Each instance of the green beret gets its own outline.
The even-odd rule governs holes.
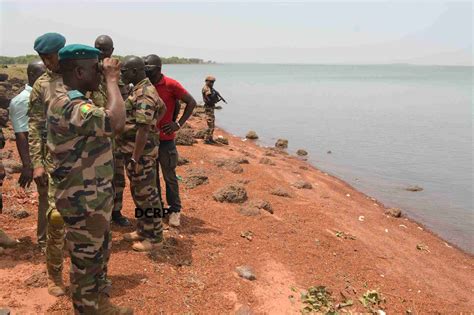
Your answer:
[[[35,40],[34,46],[34,50],[39,54],[49,54],[58,52],[62,48],[65,46],[66,40],[64,36],[60,34],[56,33],[46,33]]]
[[[101,51],[93,47],[87,45],[77,44],[71,44],[62,48],[59,52],[59,61],[64,60],[87,59],[95,59],[100,55]]]

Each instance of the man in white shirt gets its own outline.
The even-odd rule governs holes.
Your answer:
[[[28,134],[28,107],[31,90],[34,83],[46,70],[46,68],[42,61],[34,61],[29,63],[27,68],[28,82],[25,86],[25,88],[21,93],[11,100],[9,108],[9,116],[12,123],[15,134],[16,144],[23,166],[19,181],[20,186],[24,188],[31,184],[33,177],[33,169],[29,155]],[[47,185],[44,189],[38,189],[39,198],[38,217],[37,230],[38,244],[44,249],[46,245],[46,232],[47,226],[46,215],[46,211],[48,207],[47,192]]]

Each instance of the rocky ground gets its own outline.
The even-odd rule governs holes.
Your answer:
[[[234,314],[296,314],[302,311],[375,312],[418,314],[435,313],[469,313],[474,310],[473,291],[473,258],[434,235],[415,222],[399,215],[399,211],[387,209],[377,201],[355,190],[345,183],[309,165],[302,157],[290,156],[284,150],[258,147],[253,141],[232,136],[217,128],[216,134],[225,137],[229,144],[205,145],[200,138],[205,124],[198,109],[178,141],[185,144],[178,147],[181,158],[177,171],[180,178],[183,207],[182,226],[178,229],[166,229],[166,243],[164,248],[150,254],[134,253],[121,235],[133,229],[113,227],[113,247],[109,270],[113,282],[112,301],[134,307],[137,314],[173,313]],[[72,308],[67,297],[55,298],[47,294],[44,256],[35,244],[37,195],[34,187],[25,192],[17,186],[19,160],[11,134],[7,130],[7,143],[3,159],[12,165],[3,187],[5,210],[0,216],[0,228],[20,241],[15,248],[5,249],[0,256],[0,307],[8,308],[15,314],[29,314],[51,312],[64,313]],[[126,189],[123,213],[132,219],[135,210],[129,193]],[[69,258],[65,259],[64,276],[68,284]]]

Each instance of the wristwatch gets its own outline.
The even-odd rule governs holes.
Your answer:
[[[175,122],[180,130],[181,126],[179,122],[178,121]]]

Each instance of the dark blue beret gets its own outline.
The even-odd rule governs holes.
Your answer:
[[[46,33],[35,40],[34,46],[34,50],[39,54],[49,54],[58,52],[65,45],[66,41],[65,37],[60,34],[56,33]]]
[[[60,49],[59,53],[59,60],[63,60],[86,59],[92,59],[96,58],[100,55],[101,51],[93,47],[81,44],[70,44]]]

